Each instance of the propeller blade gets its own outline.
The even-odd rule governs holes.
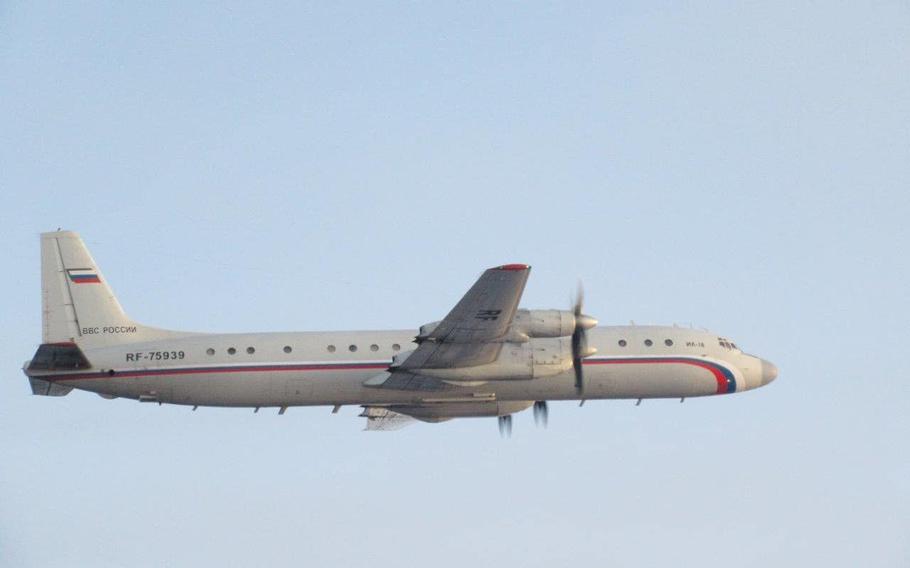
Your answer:
[[[584,290],[582,282],[579,280],[577,287],[573,311],[576,317],[582,315],[584,300]]]
[[[506,438],[510,438],[512,433],[512,419],[511,415],[507,415],[503,416],[499,416],[498,419],[499,430],[501,437]]]
[[[546,401],[536,401],[534,404],[533,409],[535,424],[539,426],[547,427],[548,423],[548,406]]]
[[[596,326],[598,322],[594,317],[583,314],[584,296],[584,289],[582,283],[579,281],[573,308],[573,312],[575,317],[575,327],[571,339],[571,344],[576,393],[581,394],[584,389],[583,358],[589,356],[594,353],[594,349],[589,349],[587,340],[586,331]]]
[[[572,336],[572,345],[573,367],[575,378],[575,386],[576,392],[580,394],[583,390],[584,385],[583,374],[583,369],[581,353],[581,344],[584,331],[578,328],[577,327]]]
[[[575,384],[576,393],[581,395],[584,391],[584,379],[581,359],[576,359],[574,362]]]

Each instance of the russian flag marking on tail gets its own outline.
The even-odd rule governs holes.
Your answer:
[[[68,269],[67,271],[70,281],[76,284],[95,283],[101,283],[97,273],[94,269]]]

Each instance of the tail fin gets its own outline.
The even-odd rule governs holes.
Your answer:
[[[73,342],[89,348],[122,343],[145,341],[176,334],[163,330],[143,326],[132,320],[126,315],[84,243],[77,233],[68,230],[41,234],[43,333],[43,344]]]

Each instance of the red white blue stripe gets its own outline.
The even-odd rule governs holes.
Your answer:
[[[716,394],[726,394],[736,392],[736,377],[730,369],[714,361],[691,357],[626,357],[612,358],[604,357],[602,358],[588,358],[584,360],[584,365],[605,365],[652,364],[678,364],[696,366],[709,371],[714,377],[717,385]]]
[[[62,375],[41,377],[50,380],[71,380],[116,378],[129,378],[170,375],[227,374],[257,372],[297,372],[363,370],[383,370],[388,368],[389,361],[370,361],[360,362],[338,362],[283,364],[264,364],[148,369],[126,369],[114,372],[110,371],[92,371]],[[714,361],[692,357],[591,357],[584,360],[584,365],[623,365],[646,364],[688,365],[698,367],[709,371],[716,381],[716,394],[727,394],[736,392],[737,383],[734,373],[727,367]]]

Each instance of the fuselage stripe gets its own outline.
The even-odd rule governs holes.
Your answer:
[[[351,362],[274,365],[262,365],[207,367],[191,367],[113,371],[113,375],[108,371],[85,372],[60,375],[35,376],[47,380],[74,380],[130,378],[158,376],[256,372],[302,372],[360,370],[386,370],[392,362],[372,362],[361,363]],[[708,370],[714,376],[717,385],[716,394],[732,393],[736,391],[736,380],[731,370],[717,363],[696,358],[678,357],[626,357],[616,358],[585,358],[584,365],[662,364],[682,364],[695,366]]]
[[[40,378],[54,380],[71,380],[117,378],[131,378],[151,376],[207,374],[221,373],[264,372],[316,371],[387,369],[390,363],[328,363],[324,364],[284,365],[262,365],[188,368],[132,370],[122,371],[115,371],[113,375],[106,371],[50,376]]]

